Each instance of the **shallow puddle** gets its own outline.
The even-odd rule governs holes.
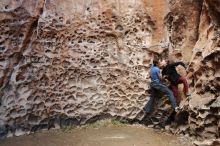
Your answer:
[[[164,133],[158,132],[152,129],[137,125],[125,125],[121,126],[115,125],[109,125],[107,126],[93,127],[75,128],[63,130],[53,130],[41,132],[29,135],[17,137],[8,138],[0,141],[0,146],[191,146],[191,142],[190,142],[183,137],[171,135]]]

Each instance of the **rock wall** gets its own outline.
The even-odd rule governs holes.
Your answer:
[[[185,62],[189,62],[187,77],[191,88],[192,97],[187,108],[183,113],[186,117],[180,118],[181,122],[178,125],[174,124],[166,129],[174,133],[180,133],[192,136],[207,138],[214,137],[219,137],[220,133],[220,119],[219,115],[220,99],[219,101],[220,93],[219,70],[220,66],[219,63],[220,59],[219,44],[219,18],[220,14],[219,7],[219,1],[211,1],[207,0],[201,1],[193,1],[169,0],[170,11],[164,19],[165,25],[167,29],[169,38],[169,55],[175,60],[184,60]]]
[[[0,93],[1,97],[0,116],[0,136],[6,136],[19,135],[36,131],[42,129],[58,128],[66,126],[83,124],[104,117],[119,117],[134,120],[149,98],[149,94],[145,91],[148,89],[149,77],[148,73],[150,60],[155,54],[165,56],[169,53],[175,59],[182,60],[189,64],[189,71],[188,76],[193,94],[187,124],[187,128],[174,127],[180,133],[206,137],[219,137],[220,124],[219,119],[219,74],[219,5],[219,1],[173,0],[168,1],[160,0],[113,0],[39,0],[1,0],[0,5],[0,25],[2,29],[0,39]],[[167,107],[167,102],[161,101],[161,107]]]
[[[209,137],[220,137],[220,109],[219,111],[220,103],[220,43],[220,37],[219,39],[220,31],[220,27],[219,29],[220,24],[219,20],[220,12],[220,1],[207,1],[209,0],[203,2],[202,10],[200,15],[199,32],[198,39],[193,49],[192,57],[189,65],[189,69],[190,73],[187,75],[190,80],[193,94],[191,104],[192,110],[191,108],[189,121],[190,125],[190,129],[200,136]]]

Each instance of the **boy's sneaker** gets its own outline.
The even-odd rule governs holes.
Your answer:
[[[175,109],[175,112],[179,112],[180,110],[179,106],[178,108],[177,106]]]
[[[188,101],[192,100],[191,99],[191,95],[192,94],[188,93],[186,94],[187,100]]]
[[[187,98],[188,97],[192,95],[190,93],[186,93]]]

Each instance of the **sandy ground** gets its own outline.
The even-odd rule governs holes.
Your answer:
[[[78,128],[65,129],[61,130],[53,130],[41,132],[29,135],[17,137],[8,138],[0,141],[0,146],[191,146],[191,142],[187,139],[183,137],[171,135],[164,133],[156,131],[152,129],[137,125],[109,125],[107,126],[90,126]]]

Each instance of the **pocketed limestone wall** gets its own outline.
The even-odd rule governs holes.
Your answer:
[[[171,131],[176,130],[181,133],[204,137],[215,137],[219,136],[219,54],[219,24],[218,20],[219,10],[219,1],[173,0],[168,1],[160,0],[151,1],[147,0],[82,0],[33,0],[1,0],[0,5],[0,25],[1,29],[0,36],[0,93],[1,97],[0,116],[0,133],[1,137],[7,136],[20,135],[43,129],[58,128],[67,126],[84,124],[98,119],[107,117],[134,120],[145,104],[149,99],[149,95],[146,91],[149,83],[149,77],[148,73],[150,61],[155,55],[164,56],[173,56],[174,60],[182,60],[189,65],[188,77],[192,92],[192,110],[187,111],[190,119],[186,121],[187,128],[172,127]],[[155,113],[154,125],[158,125],[158,119],[165,118],[170,108],[169,103],[163,98],[159,99]],[[205,113],[200,122],[196,122],[200,117],[194,115],[201,112]],[[205,123],[208,114],[213,118],[212,122]]]

